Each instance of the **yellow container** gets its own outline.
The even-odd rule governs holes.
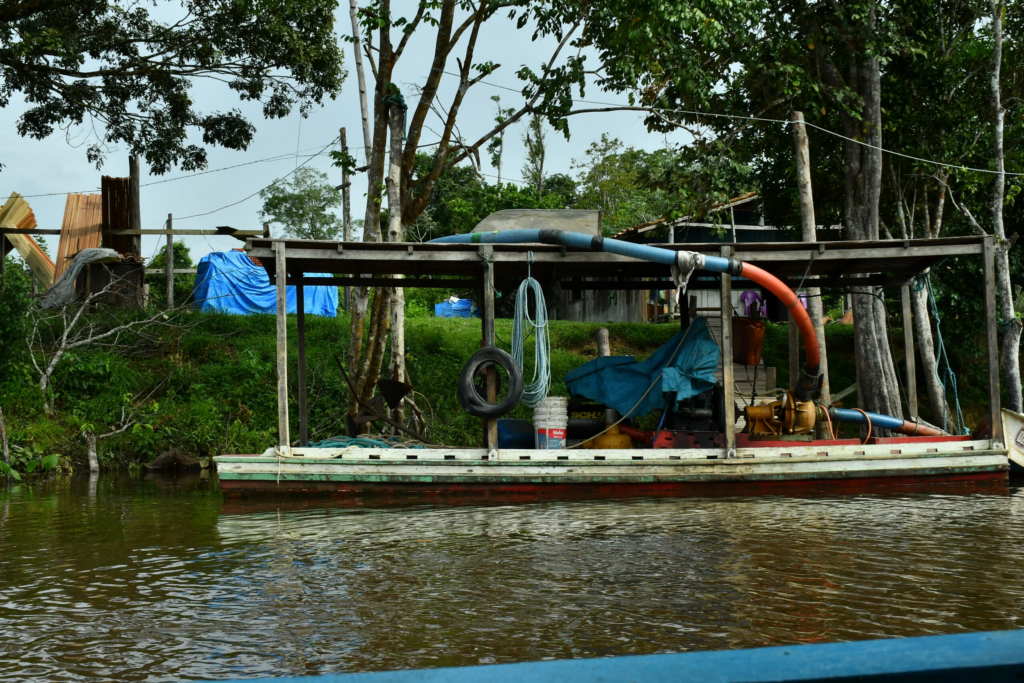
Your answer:
[[[612,426],[606,432],[586,441],[582,445],[583,448],[592,449],[629,449],[633,448],[631,439],[628,435],[620,434],[617,426]]]

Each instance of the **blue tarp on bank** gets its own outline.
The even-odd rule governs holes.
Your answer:
[[[212,252],[201,259],[198,265],[194,295],[196,309],[203,311],[216,311],[233,314],[245,315],[259,313],[276,313],[276,291],[264,269],[254,264],[244,252]],[[304,311],[308,314],[335,318],[338,305],[338,288],[329,286],[305,286],[304,291]],[[290,285],[287,289],[287,314],[297,313],[295,287]],[[309,273],[310,277],[322,275]]]
[[[473,317],[480,318],[480,313],[471,300],[467,299],[460,299],[453,302],[450,300],[435,304],[434,309],[435,317],[446,318],[469,318]]]
[[[623,416],[638,416],[665,407],[663,393],[675,391],[677,400],[684,400],[715,387],[715,375],[720,353],[719,348],[704,318],[698,316],[687,330],[681,332],[644,361],[638,363],[633,356],[617,356],[601,357],[587,363],[567,374],[564,381],[571,394],[581,396],[604,404],[615,409]],[[643,395],[662,372],[657,385]]]

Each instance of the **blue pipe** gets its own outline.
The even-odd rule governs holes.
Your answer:
[[[897,433],[914,436],[942,436],[943,432],[937,428],[886,415],[874,413],[863,413],[858,410],[828,407],[829,415],[835,422],[868,425],[870,420],[871,427],[891,430]]]
[[[876,427],[892,430],[897,430],[903,427],[904,419],[869,412],[865,414],[856,410],[840,408],[829,408],[830,416],[837,422],[862,424],[867,426],[869,417],[872,425]]]
[[[587,250],[600,251],[671,266],[676,264],[676,251],[597,236],[593,237],[583,234],[559,230],[543,229],[499,231],[453,235],[431,240],[434,243],[477,243],[481,244],[496,243],[531,243],[558,244],[563,246]],[[740,262],[733,259],[714,256],[704,256],[704,270],[713,272],[739,274]]]

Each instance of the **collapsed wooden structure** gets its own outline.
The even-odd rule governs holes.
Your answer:
[[[494,345],[494,290],[516,286],[529,272],[540,281],[560,281],[563,287],[631,289],[675,289],[668,267],[615,255],[536,244],[469,244],[326,242],[280,239],[250,239],[245,246],[249,256],[258,258],[277,287],[278,442],[267,454],[276,457],[218,456],[223,487],[234,490],[361,490],[373,484],[421,486],[430,482],[457,485],[569,485],[589,482],[622,485],[661,485],[726,480],[778,481],[846,478],[950,476],[1005,476],[1008,469],[1001,426],[992,237],[960,237],[931,240],[795,243],[687,244],[684,249],[754,263],[797,289],[808,276],[818,288],[899,286],[907,298],[909,281],[945,258],[981,257],[983,264],[982,290],[985,304],[991,435],[985,438],[945,437],[925,442],[919,437],[851,447],[839,444],[829,448],[784,444],[771,448],[737,444],[733,364],[723,363],[725,402],[724,449],[665,449],[653,451],[504,451],[498,447],[496,420],[485,420],[483,449],[379,450],[308,449],[305,376],[305,336],[303,306],[300,298],[297,317],[299,446],[293,448],[289,418],[286,287],[295,285],[298,296],[309,285],[356,286],[448,287],[477,290],[482,304],[482,345]],[[722,302],[729,302],[735,277],[696,273],[689,287],[719,287]],[[732,358],[732,306],[720,308],[722,358]],[[913,413],[917,413],[912,361],[908,372]],[[908,350],[914,347],[909,318],[904,325]],[[339,277],[306,277],[309,272],[343,274]],[[687,326],[690,316],[682,314],[679,322]],[[681,250],[683,245],[658,245]],[[601,276],[600,282],[583,279]]]

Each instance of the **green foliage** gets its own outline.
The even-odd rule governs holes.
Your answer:
[[[602,133],[599,141],[591,143],[583,160],[573,160],[573,166],[579,170],[577,189],[578,198],[573,208],[602,210],[602,226],[606,234],[612,234],[626,228],[655,220],[671,213],[677,202],[664,190],[655,188],[673,165],[676,154],[670,150],[661,150],[651,153],[625,146],[617,139]]]
[[[18,481],[22,480],[23,476],[33,474],[38,470],[40,473],[52,470],[60,463],[61,455],[53,453],[46,455],[46,448],[41,443],[32,443],[27,447],[12,445],[10,455],[10,465],[0,459],[0,475]]]
[[[167,307],[166,294],[166,282],[165,275],[146,275],[146,281],[149,286],[149,300],[152,305],[162,309]],[[193,294],[196,276],[192,274],[175,274],[174,279],[174,303],[180,305],[188,302]],[[173,246],[173,263],[174,269],[194,269],[196,265],[192,260],[189,248],[181,241],[174,241]],[[155,257],[148,263],[148,267],[166,269],[167,265],[166,248],[159,250]]]
[[[575,203],[575,181],[562,174],[550,175],[545,181],[544,195],[539,198],[533,188],[522,188],[512,184],[492,185],[483,181],[470,165],[457,165],[445,171],[438,179],[429,198],[425,211],[407,230],[408,239],[415,241],[426,241],[447,235],[470,232],[483,218],[498,210],[531,208],[548,209],[562,209]],[[424,173],[434,162],[433,156],[426,154],[417,154],[417,175]]]
[[[343,230],[342,218],[330,210],[342,205],[343,196],[330,181],[326,173],[307,167],[301,167],[285,181],[277,181],[259,193],[264,202],[259,217],[282,226],[285,234],[301,239],[322,240],[338,240]]]
[[[0,339],[5,340],[0,346],[0,376],[13,372],[13,365],[27,360],[27,347],[24,341],[28,334],[28,312],[30,304],[31,282],[32,275],[23,265],[8,256],[4,257],[4,268],[3,277],[0,281]]]
[[[193,79],[222,82],[242,100],[262,102],[264,117],[284,118],[296,104],[306,108],[337,92],[343,80],[342,55],[334,30],[335,0],[297,0],[262,2],[251,0],[200,0],[170,4],[151,13],[148,3],[126,3],[109,0],[79,0],[69,3],[0,3],[0,107],[24,99],[28,106],[17,121],[17,133],[41,139],[59,129],[93,120],[103,135],[87,147],[89,160],[100,163],[108,147],[122,144],[144,157],[155,173],[162,174],[177,164],[187,171],[206,167],[206,148],[191,141],[201,137],[203,144],[246,150],[256,128],[238,109],[206,113],[195,110],[190,90]]]

